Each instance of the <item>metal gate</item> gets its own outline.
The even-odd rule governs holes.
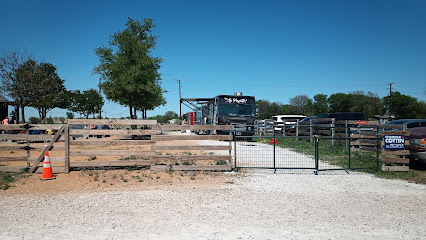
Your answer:
[[[271,169],[276,170],[308,170],[318,174],[318,171],[339,170],[368,169],[377,168],[379,163],[378,149],[371,152],[360,151],[361,149],[355,151],[352,146],[355,138],[350,136],[346,137],[334,137],[322,136],[318,133],[319,129],[315,129],[313,134],[306,136],[296,134],[292,135],[278,132],[273,127],[269,134],[265,135],[248,136],[237,136],[234,132],[233,152],[234,168],[241,168]],[[364,139],[375,142],[376,137]],[[361,141],[359,137],[355,141]]]

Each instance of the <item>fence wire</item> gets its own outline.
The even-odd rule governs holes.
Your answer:
[[[262,135],[250,136],[238,136],[234,135],[234,167],[239,168],[274,169],[286,169],[290,170],[295,169],[308,169],[316,171],[341,170],[364,169],[378,168],[378,152],[380,151],[379,140],[376,136],[366,138],[356,137],[341,137],[337,138],[319,135],[307,136],[290,136],[276,135],[273,129],[269,136]],[[366,148],[355,146],[355,141],[372,143],[370,147]]]

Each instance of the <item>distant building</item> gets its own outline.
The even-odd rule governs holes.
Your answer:
[[[0,96],[0,119],[4,119],[9,114],[8,111],[8,106],[11,105],[12,105],[13,101],[9,101],[8,99],[1,95]]]
[[[170,124],[177,124],[179,120],[180,119],[172,119],[167,122]]]

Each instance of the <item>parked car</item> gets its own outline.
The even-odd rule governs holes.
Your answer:
[[[285,125],[295,125],[297,122],[297,120],[301,120],[307,117],[303,115],[275,115],[277,116],[273,116],[272,119],[274,123],[276,132],[282,132],[284,124]]]
[[[266,120],[258,120],[257,125],[258,130],[259,134],[261,133],[265,133],[265,134],[273,131],[273,125],[274,125],[273,121],[269,119],[264,119]]]
[[[77,138],[86,138],[87,140],[88,136],[86,135],[71,135],[72,139],[75,140]],[[84,126],[85,125],[71,125],[71,129],[85,129]]]
[[[416,128],[411,128],[409,129],[410,133],[410,145],[408,148],[410,151],[410,165],[416,165],[419,163],[426,164],[426,127],[414,127]]]
[[[307,117],[299,121],[299,124],[302,125],[310,125],[310,120],[313,119],[317,118],[317,116],[313,116],[311,117]]]
[[[407,129],[409,128],[426,127],[426,119],[399,119],[401,120],[396,120],[388,122],[384,125],[394,125],[392,124],[401,125],[405,125],[406,130]]]
[[[337,113],[327,113],[319,114],[316,118],[316,119],[329,118],[333,118],[336,120],[334,121],[351,120],[365,120],[364,114],[361,112],[339,112]]]

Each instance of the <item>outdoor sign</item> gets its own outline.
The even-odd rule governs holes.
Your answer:
[[[357,121],[356,124],[362,125],[366,125],[367,122],[365,121]]]
[[[384,138],[384,144],[385,142],[384,149],[387,150],[404,150],[405,148],[405,137],[402,135],[385,135]]]

